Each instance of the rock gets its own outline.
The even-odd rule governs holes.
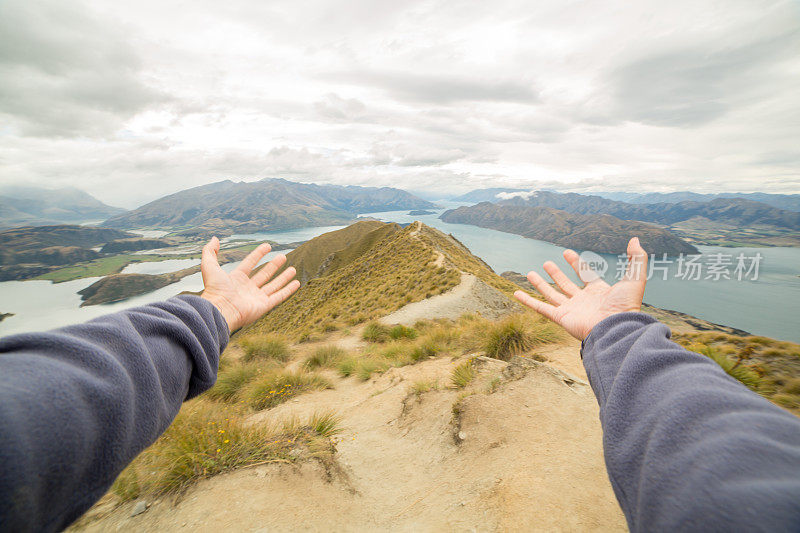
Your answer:
[[[465,432],[464,431],[460,431],[458,434],[458,439],[462,441],[464,441],[465,440],[467,436]]]
[[[133,511],[132,509],[131,517],[139,515],[143,513],[147,510],[148,506],[146,501],[142,500],[138,500],[134,506]]]

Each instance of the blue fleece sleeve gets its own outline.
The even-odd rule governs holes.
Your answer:
[[[224,318],[210,302],[195,296],[180,296],[161,303],[130,309],[81,324],[42,333],[21,334],[0,338],[0,526],[2,531],[55,531],[68,526],[105,493],[125,466],[169,426],[183,402],[214,385],[220,353],[228,342],[229,332]]]
[[[584,342],[582,353],[590,383],[599,401],[606,465],[612,485],[632,531],[800,531],[800,419],[744,387],[708,358],[686,350],[670,340],[670,329],[643,313],[624,313],[612,316],[598,324]]]

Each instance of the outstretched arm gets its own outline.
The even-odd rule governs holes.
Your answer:
[[[287,260],[281,255],[268,264],[262,276],[249,278],[248,274],[269,249],[263,245],[246,258],[233,274],[225,274],[216,261],[217,239],[204,249],[202,268],[206,291],[202,297],[180,296],[161,303],[126,310],[82,324],[47,332],[7,336],[0,341],[0,529],[12,531],[50,531],[65,528],[104,494],[124,467],[170,425],[183,401],[199,394],[214,384],[220,355],[228,341],[230,329],[245,325],[287,298],[299,285],[295,282],[287,284],[294,271],[289,270],[269,284],[264,284]]]
[[[688,351],[671,341],[669,328],[639,311],[645,286],[646,254],[635,238],[628,246],[629,268],[623,280],[612,286],[589,274],[575,252],[568,250],[563,254],[586,284],[583,288],[574,284],[550,261],[544,267],[564,293],[558,292],[533,271],[527,277],[551,303],[540,302],[520,290],[516,298],[563,326],[583,342],[582,355],[587,374],[599,402],[606,464],[611,482],[632,531],[800,531],[800,420],[739,384],[710,359]]]

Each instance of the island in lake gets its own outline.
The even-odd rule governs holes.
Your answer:
[[[413,210],[408,213],[409,216],[416,216],[431,215],[435,214],[434,212],[426,210]]]

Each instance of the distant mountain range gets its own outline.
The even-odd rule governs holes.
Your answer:
[[[502,200],[498,195],[504,193],[522,193],[530,191],[530,189],[500,188],[486,188],[484,189],[476,189],[458,197],[452,198],[453,201],[464,202],[472,202],[476,203],[485,202],[496,202]]]
[[[480,227],[512,233],[578,250],[589,250],[600,253],[622,254],[626,251],[628,240],[634,236],[639,237],[644,248],[651,253],[676,255],[681,253],[698,254],[698,249],[666,230],[643,222],[622,220],[609,215],[582,215],[540,206],[493,204],[488,201],[476,205],[447,211],[441,217],[445,222],[476,225]]]
[[[639,193],[599,192],[594,194],[606,198],[636,204],[677,203],[686,201],[707,202],[721,198],[739,198],[763,203],[779,209],[794,211],[800,211],[800,194],[740,193],[727,193],[705,194],[683,191],[685,192],[661,193]]]
[[[624,220],[635,220],[666,225],[671,225],[698,217],[716,222],[743,227],[758,226],[768,226],[795,231],[800,230],[800,213],[778,209],[762,203],[738,198],[720,198],[705,202],[688,201],[676,203],[644,204],[631,204],[595,196],[582,195],[574,193],[558,193],[547,191],[539,191],[497,202],[501,205],[518,205],[548,207],[578,214],[608,214]]]
[[[763,203],[776,208],[791,211],[800,211],[800,194],[743,193],[729,193],[705,194],[686,191],[669,193],[644,193],[612,192],[574,193],[583,196],[594,196],[627,203],[636,204],[678,203],[687,201],[698,202],[708,202],[722,198],[728,199],[737,198]],[[484,189],[477,189],[452,199],[454,201],[479,203],[484,201],[497,202],[508,199],[497,195],[503,194],[524,193],[530,193],[532,189],[504,188],[488,188]],[[556,192],[554,191],[539,191],[543,192]]]
[[[111,218],[105,222],[105,226],[117,228],[153,228],[184,229],[191,234],[202,235],[211,233],[224,234],[290,229],[304,227],[347,224],[359,214],[379,211],[434,208],[434,204],[399,189],[390,188],[305,184],[279,179],[265,179],[257,182],[234,182],[229,180],[186,190],[156,200],[134,210]]]
[[[126,210],[107,205],[85,192],[75,188],[48,189],[28,186],[2,186],[0,190],[0,228],[7,228],[27,226],[39,226],[63,223],[81,223],[94,220],[99,221],[122,213]]]

